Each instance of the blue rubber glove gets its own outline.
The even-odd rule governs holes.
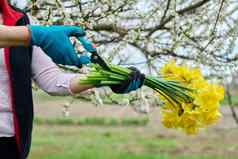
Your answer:
[[[28,27],[31,33],[31,40],[30,44],[31,46],[35,45],[41,47],[44,52],[49,56],[50,56],[55,63],[64,65],[68,65],[81,66],[79,65],[90,63],[90,58],[85,56],[81,56],[79,57],[76,53],[72,44],[69,38],[69,37],[73,36],[76,37],[80,37],[85,36],[85,32],[82,28],[74,26],[48,26],[50,27],[43,26],[39,26],[29,25]]]
[[[124,94],[126,93],[130,93],[132,91],[139,89],[143,85],[145,77],[146,76],[139,71],[139,70],[134,67],[130,67],[130,68],[132,71],[129,76],[127,80],[123,81],[121,84],[115,85],[111,85],[110,87],[114,93]]]
[[[89,56],[85,55],[81,55],[79,58],[79,62],[81,65],[91,63],[91,60]]]

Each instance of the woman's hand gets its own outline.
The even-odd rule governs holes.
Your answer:
[[[41,47],[46,54],[51,57],[54,62],[58,64],[80,66],[80,65],[90,63],[90,58],[86,56],[80,57],[79,57],[75,51],[73,46],[69,38],[73,36],[76,37],[81,37],[85,36],[85,32],[81,27],[71,26],[36,26],[29,25],[28,27],[30,31],[31,34],[30,45],[35,45]]]
[[[127,80],[123,81],[121,84],[117,85],[110,86],[110,87],[114,93],[124,94],[136,90],[142,86],[144,82],[145,76],[145,75],[141,73],[138,69],[134,67],[130,67],[130,68],[132,71],[129,76]]]
[[[144,74],[143,74],[137,69],[133,67],[129,68],[132,70],[127,80],[121,82],[121,84],[108,86],[112,89],[112,91],[115,93],[123,94],[128,93],[132,91],[136,90],[142,86],[144,82],[145,76]],[[90,85],[83,85],[79,84],[79,82],[80,80],[85,78],[85,76],[81,75],[80,76],[76,76],[71,80],[70,87],[71,92],[74,94],[80,93],[88,89],[94,88],[96,86]]]

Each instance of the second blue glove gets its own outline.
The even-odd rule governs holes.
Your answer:
[[[142,86],[144,82],[145,76],[145,75],[141,73],[138,69],[134,67],[130,67],[131,71],[132,70],[130,74],[129,75],[128,79],[127,79],[120,84],[116,85],[111,85],[110,87],[114,93],[124,94],[136,90]]]

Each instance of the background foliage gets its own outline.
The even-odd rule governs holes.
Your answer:
[[[164,62],[172,57],[193,62],[198,65],[202,64],[208,66],[212,67],[211,73],[216,73],[225,70],[229,72],[230,68],[235,69],[237,65],[238,54],[236,45],[237,39],[237,30],[238,16],[237,12],[238,2],[234,0],[137,0],[52,0],[31,0],[25,9],[38,19],[42,24],[72,24],[84,27],[87,31],[88,35],[100,48],[100,52],[115,63],[122,64],[136,64],[142,67],[147,67],[150,72],[154,71],[158,71],[158,64]]]

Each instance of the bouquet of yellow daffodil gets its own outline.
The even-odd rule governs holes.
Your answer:
[[[220,101],[224,99],[224,88],[219,85],[214,83],[210,83],[204,79],[199,69],[196,68],[192,69],[185,65],[180,66],[176,65],[176,61],[171,61],[163,66],[160,71],[161,75],[165,77],[166,80],[174,80],[178,81],[187,87],[196,90],[192,92],[188,92],[193,99],[191,102],[187,102],[182,103],[182,107],[183,113],[181,113],[180,107],[175,107],[162,96],[160,98],[164,101],[164,105],[162,109],[162,122],[165,127],[170,128],[181,128],[188,134],[195,134],[201,128],[207,127],[209,125],[215,123],[219,119],[221,115],[219,111],[219,105]]]
[[[174,62],[170,62],[162,67],[161,72],[162,77],[157,78],[150,76],[145,77],[144,85],[148,86],[157,92],[163,101],[164,105],[162,109],[162,122],[166,128],[182,128],[185,132],[189,134],[193,134],[197,132],[199,128],[201,128],[211,124],[217,121],[220,116],[219,109],[219,102],[223,99],[224,93],[223,87],[215,84],[211,84],[203,78],[199,70],[197,69],[190,69],[186,66],[179,66]],[[109,63],[110,70],[105,70],[100,66],[96,64],[92,64],[90,72],[85,79],[80,79],[80,84],[89,84],[99,86],[118,84],[122,81],[127,79],[129,74],[131,70],[126,68],[110,64]]]

